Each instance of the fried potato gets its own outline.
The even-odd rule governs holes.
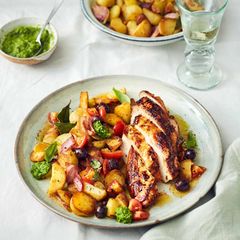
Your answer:
[[[88,107],[88,103],[89,97],[88,96],[88,92],[81,92],[80,95],[80,108],[82,108],[84,112],[85,109],[86,111]]]
[[[70,195],[72,195],[68,192],[64,190],[60,190],[62,189],[58,190],[57,189],[57,194],[62,201],[68,206],[70,206],[70,202],[71,198]]]
[[[151,7],[151,10],[155,13],[163,14],[164,12],[165,7],[167,3],[167,1],[165,0],[154,0],[154,1]]]
[[[105,122],[110,125],[113,126],[117,123],[117,122],[122,120],[120,117],[113,113],[107,113],[106,116]]]
[[[105,140],[100,140],[98,141],[94,141],[92,142],[93,146],[99,149],[100,149],[104,148],[106,143]]]
[[[133,32],[133,36],[140,37],[149,37],[151,33],[152,29],[151,30],[151,25],[147,19],[143,20],[138,26],[137,24],[137,27],[134,33]]]
[[[108,185],[107,192],[111,193],[115,193],[117,194],[123,192],[123,187],[117,180],[113,180],[109,186]]]
[[[78,216],[87,217],[88,215],[83,213],[76,208],[73,203],[73,198],[71,198],[70,203],[70,208],[73,213]]]
[[[131,114],[131,107],[130,103],[125,102],[115,107],[114,112],[114,113],[122,119],[128,124],[130,122]]]
[[[158,26],[160,34],[165,36],[170,35],[174,33],[177,21],[174,19],[161,19],[161,20]]]
[[[181,172],[184,177],[188,180],[191,181],[192,177],[192,169],[191,171],[193,163],[192,160],[188,159],[187,159],[181,162],[180,163]]]
[[[116,169],[115,169],[111,171],[106,175],[105,180],[105,184],[107,189],[112,183],[115,179],[121,186],[124,186],[125,185],[125,181],[124,177],[120,171]]]
[[[58,160],[59,164],[65,169],[66,169],[68,165],[78,165],[78,160],[75,154],[72,150],[69,150],[63,153],[59,153]]]
[[[103,183],[99,181],[98,181],[94,183],[94,186],[101,189],[105,189],[105,187]]]
[[[116,0],[116,4],[121,8],[122,7],[124,3],[123,0]]]
[[[122,145],[122,139],[119,137],[113,137],[115,138],[108,139],[107,138],[106,143],[110,150],[114,152],[115,151]]]
[[[136,5],[124,5],[122,9],[123,16],[125,21],[136,21],[138,16],[142,14],[142,8],[140,6]]]
[[[52,144],[58,136],[58,134],[59,136],[58,131],[55,127],[54,125],[53,127],[49,128],[45,135],[44,134],[43,141],[45,143]]]
[[[136,21],[129,21],[127,24],[128,34],[132,36],[134,36],[135,30],[136,32],[137,25]]]
[[[125,24],[124,25],[121,19],[122,18],[115,18],[113,19],[112,19],[110,23],[110,27],[116,31],[124,34],[127,32],[127,28]]]
[[[70,123],[74,123],[78,122],[80,117],[83,116],[83,109],[81,108],[77,108],[76,110],[70,113],[69,119]]]
[[[143,13],[151,24],[154,25],[158,25],[161,19],[161,15],[153,12],[148,9],[144,8],[143,9]]]
[[[111,198],[109,198],[109,199],[106,206],[107,210],[107,216],[110,217],[114,217],[115,215],[116,209],[121,206],[118,201],[118,200]]]
[[[38,143],[34,146],[33,150],[30,155],[30,160],[34,162],[36,162],[43,161],[44,159],[45,151],[48,146],[49,146],[49,144],[41,142],[39,143]]]
[[[62,189],[66,181],[66,174],[64,168],[63,168],[56,162],[52,164],[52,174],[48,190],[48,194],[50,195],[55,194],[58,190]]]
[[[84,182],[83,185],[84,186],[83,191],[95,199],[95,200],[100,201],[104,199],[107,195],[107,193],[105,189],[102,189],[95,186],[86,182]]]
[[[110,20],[114,19],[115,18],[119,18],[121,11],[121,10],[120,6],[116,5],[114,5],[110,10]]]
[[[133,5],[138,5],[137,0],[124,0],[124,4],[128,6]]]
[[[74,207],[81,212],[87,215],[87,216],[91,216],[94,212],[95,206],[95,201],[92,197],[87,194],[83,192],[76,192],[78,193],[74,193],[72,197],[72,202]]]
[[[116,197],[115,199],[118,201],[120,206],[124,206],[127,207],[129,202],[127,197],[125,193],[123,192],[121,193],[119,193]]]
[[[115,4],[115,0],[96,0],[97,4],[101,6],[110,7],[111,7]]]

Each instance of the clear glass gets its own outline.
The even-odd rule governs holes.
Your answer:
[[[222,79],[222,70],[214,64],[215,58],[215,51],[214,47],[221,23],[222,17],[227,4],[227,0],[176,0],[180,12],[184,38],[187,44],[185,51],[185,61],[177,68],[177,75],[179,80],[188,87],[201,90],[205,90],[216,86]],[[194,2],[203,7],[196,11],[192,11],[187,7]]]

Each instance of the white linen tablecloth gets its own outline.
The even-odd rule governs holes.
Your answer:
[[[71,239],[92,240],[96,238],[103,240],[112,239],[121,239],[135,240],[140,238],[148,228],[128,230],[100,230],[71,222],[51,212],[33,199],[20,180],[16,170],[13,153],[15,138],[19,127],[26,114],[44,97],[53,91],[65,85],[84,78],[100,75],[119,74],[128,74],[141,75],[156,78],[182,88],[202,103],[212,115],[219,127],[222,137],[224,151],[236,137],[240,137],[240,67],[239,63],[240,43],[240,6],[238,0],[230,0],[222,25],[219,37],[216,46],[216,60],[224,72],[224,81],[217,87],[208,91],[196,91],[185,88],[177,81],[176,68],[183,59],[183,53],[185,45],[184,41],[165,46],[150,48],[128,45],[112,39],[100,32],[84,19],[80,9],[79,0],[66,0],[52,22],[57,28],[59,35],[59,44],[57,50],[50,60],[42,64],[34,66],[15,65],[0,57],[0,190],[0,240],[15,239],[21,240],[33,239],[37,240],[44,239]],[[45,18],[49,12],[54,0],[41,0],[37,1],[27,0],[0,0],[0,26],[15,18],[35,16]]]

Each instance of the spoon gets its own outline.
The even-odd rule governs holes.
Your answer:
[[[43,46],[41,42],[41,37],[43,32],[46,27],[50,22],[53,17],[61,6],[64,0],[61,0],[61,1],[57,3],[58,2],[55,2],[54,6],[49,15],[47,19],[43,25],[36,39],[36,42],[40,45],[40,49],[32,56],[37,56],[42,50]]]

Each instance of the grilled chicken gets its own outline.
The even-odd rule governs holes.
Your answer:
[[[147,207],[151,205],[158,196],[158,191],[156,179],[147,168],[144,161],[139,154],[135,151],[133,147],[131,147],[128,154],[127,163],[128,183],[130,195],[134,198],[141,202],[144,207]]]
[[[140,99],[136,102],[132,100],[132,107],[131,124],[125,130],[123,137],[123,150],[125,154],[125,160],[127,163],[129,188],[130,194],[141,202],[146,207],[152,204],[155,198],[154,196],[158,194],[157,183],[161,180],[167,182],[177,177],[179,169],[179,164],[177,156],[177,149],[179,134],[179,130],[178,125],[173,116],[170,116],[168,111],[162,99],[146,91],[142,91],[140,94]]]

